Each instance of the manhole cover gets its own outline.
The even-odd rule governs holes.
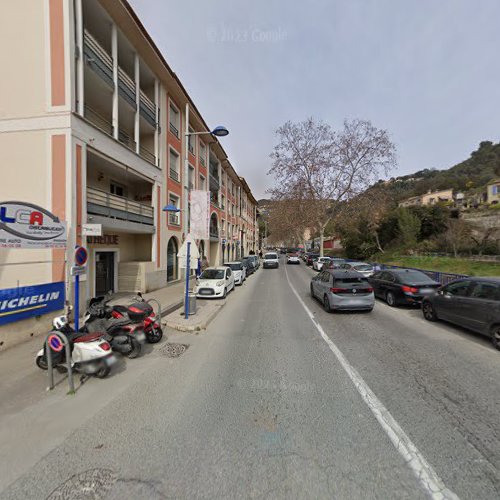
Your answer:
[[[172,343],[168,343],[163,346],[161,350],[164,355],[171,358],[175,358],[180,356],[185,353],[185,352],[189,346],[185,344]]]
[[[47,500],[99,500],[104,498],[116,481],[117,477],[113,471],[105,469],[91,469],[73,476],[58,487],[47,497]]]

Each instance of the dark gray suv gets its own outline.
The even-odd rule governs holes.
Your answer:
[[[428,321],[444,320],[490,337],[495,347],[500,350],[500,278],[487,278],[471,277],[457,280],[439,288],[436,293],[423,299],[422,306],[423,315]]]

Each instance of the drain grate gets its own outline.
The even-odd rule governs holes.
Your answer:
[[[175,358],[179,357],[186,352],[186,351],[189,346],[189,345],[184,344],[172,343],[167,343],[166,345],[161,348],[161,352],[167,357],[171,358]]]
[[[48,496],[46,500],[99,500],[105,498],[116,481],[117,477],[113,471],[105,469],[91,469],[73,476],[59,486]]]

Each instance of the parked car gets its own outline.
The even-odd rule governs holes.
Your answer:
[[[355,271],[361,274],[366,277],[369,277],[373,275],[375,271],[373,266],[367,263],[361,262],[345,262],[339,265],[340,268]]]
[[[256,271],[256,267],[254,262],[253,261],[253,260],[248,257],[243,257],[242,261],[241,261],[246,270],[247,277],[248,276],[252,274]]]
[[[234,262],[228,262],[224,264],[224,266],[229,267],[233,271],[234,277],[235,285],[242,285],[244,281],[246,278],[246,268],[240,261],[236,261]]]
[[[319,257],[315,260],[313,260],[313,269],[317,271],[321,271],[323,268],[323,266],[327,266],[325,268],[329,267],[331,261],[330,257]]]
[[[435,290],[441,286],[441,284],[431,279],[424,273],[420,271],[411,269],[391,269],[376,272],[368,279],[374,290],[375,296],[382,298],[392,307],[402,304],[420,304],[423,298],[435,292]]]
[[[278,268],[279,266],[279,257],[277,253],[273,252],[269,252],[265,254],[264,253],[263,262],[263,267],[264,269],[269,268]]]
[[[228,292],[229,292],[235,288],[234,274],[230,267],[221,266],[219,267],[210,267],[204,270],[197,279],[195,290],[196,296],[201,298],[216,297],[225,298]]]
[[[255,270],[257,270],[260,266],[260,261],[257,255],[249,255],[248,258],[251,262],[253,262]]]
[[[312,278],[310,286],[311,296],[322,301],[324,309],[328,312],[338,310],[362,310],[371,311],[374,306],[374,296],[373,289],[366,278],[353,271],[327,269],[322,271]]]
[[[289,264],[300,264],[300,262],[299,255],[296,253],[288,253],[286,257],[286,263]]]
[[[313,261],[315,258],[319,258],[319,254],[310,252],[310,253],[307,254],[306,263],[308,266],[312,266],[313,262]]]
[[[456,280],[438,289],[434,294],[424,298],[422,304],[423,317],[430,321],[442,320],[450,322],[490,337],[496,349],[500,349],[500,278],[481,278],[476,277]]]

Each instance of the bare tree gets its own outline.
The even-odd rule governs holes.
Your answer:
[[[381,172],[387,173],[396,163],[395,148],[386,131],[375,128],[370,122],[361,120],[345,121],[342,130],[334,131],[328,124],[311,118],[299,123],[287,122],[277,130],[278,142],[271,155],[274,164],[268,173],[275,176],[275,187],[270,191],[274,199],[278,200],[299,198],[306,204],[310,225],[318,230],[320,237],[320,251],[323,256],[323,242],[326,225],[338,215],[343,203],[359,195],[380,177]]]
[[[472,228],[469,223],[462,219],[449,219],[448,223],[448,228],[443,237],[445,244],[453,250],[454,257],[457,257],[460,250],[468,246],[472,240]]]

